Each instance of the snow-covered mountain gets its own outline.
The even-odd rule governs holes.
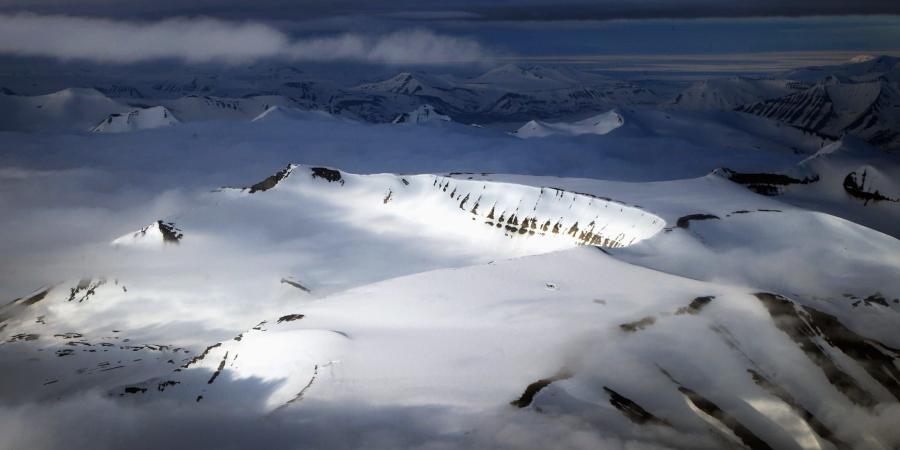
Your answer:
[[[841,215],[866,226],[894,236],[900,235],[900,228],[894,219],[900,199],[900,186],[893,175],[900,169],[898,161],[862,140],[848,136],[823,147],[817,152],[794,165],[778,168],[769,173],[740,173],[726,169],[720,169],[715,172],[762,195],[779,197],[783,201],[814,208],[826,212]]]
[[[611,183],[594,180],[482,175],[356,175],[330,168],[293,165],[247,188],[230,188],[203,195],[179,217],[185,239],[151,253],[121,243],[157,240],[153,225],[117,240],[114,247],[124,262],[132,256],[155,269],[62,281],[29,293],[2,308],[4,396],[78,399],[85,388],[100,389],[121,404],[154,411],[157,405],[194,411],[243,409],[251,414],[287,417],[301,411],[307,422],[322,413],[317,405],[364,401],[373,408],[452,406],[456,412],[446,420],[476,419],[453,437],[456,446],[479,445],[489,422],[476,423],[485,411],[507,424],[540,410],[542,427],[572,415],[584,416],[620,438],[674,445],[689,436],[693,447],[825,448],[891,441],[878,425],[900,397],[896,362],[895,303],[900,246],[895,238],[829,215],[808,211],[739,188],[717,176],[657,183]],[[262,260],[233,244],[233,237],[249,230],[275,238]],[[805,266],[795,279],[769,269],[774,251],[789,264],[815,257],[831,263]],[[217,288],[196,290],[195,271],[217,247],[223,251],[206,283]],[[375,280],[350,289],[335,288],[360,275]],[[264,262],[260,278],[246,276],[246,265]],[[254,291],[250,310],[239,300]],[[424,258],[437,266],[420,272]],[[30,358],[30,365],[11,365]]]
[[[415,123],[438,122],[448,122],[453,120],[450,117],[437,112],[433,106],[425,104],[410,112],[400,114],[391,122],[396,124],[403,123]]]
[[[778,75],[757,79],[725,79],[687,86],[679,106],[667,104],[647,80],[614,79],[575,69],[510,65],[470,74],[379,73],[364,83],[345,73],[328,79],[304,67],[236,66],[220,73],[134,74],[134,79],[82,71],[70,76],[80,84],[101,87],[39,94],[39,86],[60,82],[54,73],[32,77],[35,87],[8,73],[0,74],[3,129],[0,141],[0,225],[6,234],[0,247],[0,448],[458,448],[891,449],[900,446],[895,427],[900,405],[900,162],[877,138],[896,136],[896,87],[888,59],[876,58],[836,68],[845,73],[816,79]],[[103,131],[144,131],[102,135],[86,132],[93,125]],[[399,123],[437,122],[438,126],[393,126]],[[482,127],[460,126],[476,118]]]
[[[440,91],[433,87],[434,80],[430,79],[428,81],[424,80],[422,75],[417,75],[407,72],[402,72],[386,80],[372,83],[366,83],[355,87],[354,90],[365,92],[372,92],[389,93],[411,95],[434,95]]]
[[[740,77],[712,79],[697,82],[677,95],[671,102],[672,107],[694,110],[730,110],[743,105],[780,97],[808,87],[802,83],[781,79],[757,79]]]
[[[506,64],[490,70],[470,81],[475,84],[479,84],[503,86],[515,91],[558,89],[572,86],[584,81],[556,69],[540,67],[524,67],[514,64]]]
[[[536,117],[551,119],[583,115],[595,111],[660,105],[686,111],[709,111],[761,109],[763,103],[820,98],[822,86],[831,84],[880,85],[879,89],[857,87],[870,92],[851,94],[867,100],[871,92],[885,92],[874,113],[893,115],[892,97],[900,79],[896,58],[884,56],[846,65],[817,67],[752,78],[740,77],[704,79],[682,89],[673,99],[669,93],[683,84],[609,77],[569,67],[550,67],[507,64],[473,76],[404,72],[366,83],[348,83],[338,78],[322,78],[292,67],[262,67],[237,70],[232,73],[200,73],[168,79],[153,73],[104,78],[82,74],[76,78],[81,85],[96,85],[96,89],[64,90],[54,94],[21,95],[39,90],[40,83],[24,86],[19,78],[0,75],[0,85],[10,86],[0,98],[7,113],[2,122],[3,129],[33,131],[66,127],[73,131],[87,129],[114,114],[123,114],[136,109],[163,106],[181,121],[252,120],[271,106],[326,112],[333,115],[366,122],[387,123],[426,104],[459,122],[487,124],[526,121]],[[841,118],[818,132],[833,138],[841,135],[846,129],[873,142],[893,147],[894,117],[866,118],[855,126]],[[811,131],[817,125],[803,119],[817,115],[807,110],[794,117],[795,107],[783,117],[774,118]],[[38,79],[49,86],[65,85],[65,78]],[[874,102],[854,100],[863,110]],[[878,124],[865,126],[874,119]]]
[[[843,78],[859,78],[864,81],[876,79],[880,77],[892,78],[895,82],[900,69],[900,58],[886,55],[875,56],[867,55],[871,57],[860,60],[852,60],[845,64],[830,66],[816,66],[794,69],[784,72],[781,77],[788,79],[810,82],[819,82],[830,76],[835,76]]]
[[[146,226],[135,232],[126,234],[117,238],[112,241],[113,246],[159,247],[165,244],[171,244],[180,242],[184,234],[171,222],[166,222],[159,220]]]
[[[0,130],[11,130],[36,131],[43,130],[86,130],[111,114],[121,114],[131,110],[128,106],[111,99],[95,89],[83,88],[68,88],[50,94],[34,96],[11,95],[5,94],[0,96]]]
[[[562,122],[551,123],[534,120],[528,122],[513,133],[518,137],[523,138],[544,137],[554,135],[563,135],[574,136],[586,134],[604,135],[620,127],[625,123],[625,119],[616,111],[610,111],[605,113],[600,114],[578,121],[570,123]]]
[[[106,133],[117,133],[157,128],[172,125],[180,122],[169,110],[162,106],[156,106],[147,108],[135,109],[123,114],[115,113],[110,115],[108,118],[91,128],[91,132]]]
[[[835,139],[847,133],[862,138],[874,145],[890,150],[900,148],[900,86],[883,78],[862,82],[831,76],[808,89],[782,97],[738,107],[739,111],[757,115],[775,120]]]
[[[439,108],[452,117],[470,121],[515,120],[538,114],[561,115],[615,107],[623,105],[650,104],[658,102],[660,98],[652,91],[634,83],[570,69],[547,68],[536,66],[525,68],[512,63],[489,70],[484,74],[468,79],[430,76],[405,72],[382,81],[354,86],[353,92],[363,92],[381,96],[384,100],[379,101],[403,105],[429,104]]]
[[[864,63],[876,59],[876,57],[872,55],[866,54],[861,54],[851,58],[848,62],[854,64],[860,63]]]

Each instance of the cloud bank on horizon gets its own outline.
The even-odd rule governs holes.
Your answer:
[[[381,34],[346,33],[295,39],[271,25],[250,21],[236,22],[210,18],[175,18],[149,22],[125,21],[111,19],[21,13],[17,14],[0,14],[0,55],[49,57],[64,60],[84,60],[106,63],[130,63],[162,59],[175,59],[190,63],[220,62],[225,63],[242,63],[268,58],[278,58],[299,61],[342,61],[384,64],[406,64],[437,65],[455,63],[474,63],[488,59],[488,51],[475,39],[439,34],[423,29],[399,30]]]

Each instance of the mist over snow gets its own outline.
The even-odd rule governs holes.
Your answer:
[[[584,60],[560,64],[508,54],[496,31],[625,26],[618,22],[551,21],[540,1],[527,8],[460,4],[452,11],[339,3],[310,5],[295,24],[290,7],[279,21],[263,2],[253,15],[242,7],[135,2],[129,15],[100,0],[63,8],[48,0],[0,14],[0,376],[0,449],[226,448],[519,449],[890,449],[900,447],[900,134],[900,59],[888,54],[853,53],[839,63],[706,77],[662,65],[649,72],[612,71]],[[625,6],[602,14],[585,6],[584,19],[640,13]],[[560,50],[579,48],[564,32],[551,31]],[[825,4],[823,15],[845,11]],[[103,5],[108,12],[83,15]]]

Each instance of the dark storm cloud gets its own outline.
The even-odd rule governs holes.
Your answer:
[[[395,0],[388,2],[361,0],[259,0],[252,2],[233,0],[214,1],[210,0],[181,1],[177,0],[137,0],[125,2],[117,0],[0,0],[0,10],[61,14],[72,14],[117,17],[135,17],[154,18],[178,15],[204,15],[227,18],[242,18],[295,20],[342,16],[380,16],[410,20],[476,20],[509,21],[588,20],[663,18],[757,17],[786,16],[900,14],[900,3],[895,0],[759,0],[737,1],[701,0],[637,0],[633,1],[585,0],[565,0],[560,2],[549,0]]]

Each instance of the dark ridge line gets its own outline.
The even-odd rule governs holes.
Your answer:
[[[679,308],[674,314],[679,315],[689,314],[694,315],[699,314],[704,307],[711,303],[715,296],[701,296],[703,297],[698,297],[691,301],[689,305],[684,307]]]
[[[871,394],[860,386],[852,376],[843,371],[824,349],[816,342],[816,338],[821,338],[834,347],[835,343],[827,337],[827,333],[834,333],[834,330],[826,330],[827,326],[839,327],[849,333],[842,336],[840,342],[847,337],[859,339],[858,335],[840,325],[832,316],[796,304],[787,298],[772,293],[756,293],[755,295],[767,309],[775,325],[791,338],[806,355],[808,359],[819,367],[832,385],[854,403],[863,407],[870,408],[877,403]],[[816,323],[816,320],[821,320],[826,317],[831,317],[835,323]],[[861,364],[866,371],[878,381],[880,381],[867,366],[869,364]],[[811,316],[812,310],[822,316]],[[847,354],[850,358],[858,361],[853,355]]]
[[[761,184],[785,186],[792,184],[809,184],[819,181],[819,176],[809,177],[805,177],[802,179],[795,178],[787,175],[775,173],[746,173],[736,172],[726,168],[721,169],[727,179],[736,183],[745,185],[756,184]]]
[[[42,288],[30,296],[17,298],[2,305],[0,305],[0,332],[9,324],[3,323],[14,317],[20,308],[16,308],[17,305],[30,306],[44,299],[49,293],[55,285],[50,285]],[[38,316],[37,323],[44,324],[43,319],[44,316]]]
[[[851,304],[854,308],[862,304],[866,306],[871,306],[875,304],[890,308],[888,301],[881,293],[877,292],[871,295],[870,295],[863,299],[858,299],[858,297],[853,296],[847,297],[856,300],[856,301]],[[900,303],[900,299],[894,299],[893,302],[896,303]],[[845,293],[845,298],[847,295]]]
[[[631,421],[639,425],[650,424],[672,427],[669,422],[654,415],[632,400],[624,396],[607,386],[603,386],[603,390],[609,395],[609,403],[618,410]]]
[[[161,392],[165,391],[166,388],[170,386],[174,386],[180,384],[181,384],[181,381],[168,380],[167,381],[159,382],[157,385],[157,390]]]
[[[287,167],[257,183],[247,188],[251,194],[258,192],[264,192],[274,187],[290,173],[293,167],[289,164]]]
[[[23,342],[32,341],[36,340],[40,338],[40,334],[26,333],[20,333],[9,337],[11,338],[7,341],[8,343],[15,342]]]
[[[343,186],[344,182],[342,178],[340,171],[323,167],[313,167],[310,169],[312,173],[312,178],[321,178],[329,182],[340,182]]]
[[[229,353],[227,350],[221,361],[218,367],[211,377],[208,381],[207,384],[212,384],[220,374],[223,370]]]
[[[222,342],[208,346],[201,354],[194,357],[187,363],[181,366],[181,368],[187,368],[205,358],[209,353],[213,349],[218,347],[222,345]]]
[[[280,281],[281,283],[290,285],[291,286],[301,290],[308,293],[311,293],[311,290],[298,282],[286,278],[282,278]]]
[[[582,245],[603,246],[613,248],[624,247],[632,244],[636,237],[625,243],[625,232],[612,237],[604,237],[602,233],[606,226],[597,231],[595,221],[589,222],[586,226],[575,222],[566,231],[561,223],[562,217],[558,218],[551,231],[551,222],[549,218],[539,227],[537,217],[523,216],[520,221],[519,215],[522,199],[519,204],[507,218],[508,209],[502,209],[497,219],[497,205],[495,201],[484,220],[485,225],[503,230],[506,237],[514,237],[518,235],[546,235],[547,233],[570,236]],[[549,187],[541,187],[537,202],[546,190],[554,190],[554,199],[561,199],[567,194],[573,194],[573,201],[582,196],[589,198],[588,205],[592,205],[595,197],[621,206],[620,212],[626,207],[636,208],[644,213],[640,207],[628,205],[608,199],[586,194]],[[450,198],[459,202],[459,208],[465,211],[467,202],[471,199],[471,193],[457,195],[457,185],[450,191]],[[446,192],[450,184],[444,177],[433,181],[432,186]],[[482,197],[480,196],[470,212],[475,216],[473,220],[482,218],[477,212]]]
[[[876,202],[883,201],[898,202],[900,199],[895,199],[884,196],[878,190],[872,191],[866,190],[865,184],[866,180],[867,172],[865,169],[861,176],[861,181],[857,182],[857,175],[855,171],[850,172],[843,180],[843,187],[847,194],[858,199],[864,200],[864,206],[867,206],[870,201]]]
[[[183,237],[183,234],[180,229],[176,228],[174,223],[170,222],[166,223],[159,219],[157,222],[159,230],[162,233],[164,242],[178,244]]]
[[[687,397],[689,401],[699,409],[717,420],[728,428],[747,446],[752,450],[774,450],[766,442],[757,436],[749,429],[733,416],[721,409],[718,405],[690,389],[679,385],[678,390]]]
[[[278,407],[273,413],[281,410],[293,403],[300,401],[307,390],[312,386],[316,379],[318,374],[318,367],[317,363],[314,367],[314,372],[309,382],[292,398],[283,404]]]
[[[520,408],[524,408],[531,405],[536,395],[542,390],[554,382],[567,379],[573,377],[570,372],[564,370],[549,378],[541,379],[528,385],[525,390],[519,398],[510,402],[511,405]]]
[[[688,229],[691,221],[712,220],[721,220],[718,216],[710,214],[691,214],[680,217],[677,219],[675,227],[684,229]]]
[[[623,331],[632,333],[646,328],[655,324],[656,320],[653,316],[646,316],[636,321],[620,324],[619,327]]]
[[[812,177],[805,177],[802,179],[795,178],[787,175],[774,173],[739,173],[727,168],[722,168],[717,171],[727,179],[731,181],[745,186],[750,190],[764,196],[777,196],[782,194],[785,186],[796,184],[808,184],[818,182],[820,179],[818,173]]]
[[[81,303],[88,299],[96,293],[96,289],[105,284],[106,280],[102,278],[98,279],[95,284],[91,278],[82,278],[74,288],[70,288],[70,293],[67,301],[71,302],[71,301],[75,300],[77,294],[84,292],[84,294],[78,299],[78,303]]]
[[[289,322],[302,319],[305,317],[303,314],[289,314],[281,317],[277,320],[276,324],[284,322]]]
[[[809,307],[804,307],[818,329],[823,330],[823,339],[829,344],[839,349],[858,363],[874,379],[900,401],[900,371],[895,363],[897,359],[896,355],[900,354],[900,349],[896,349],[872,339],[860,336],[842,324],[836,317]],[[887,354],[889,351],[892,355]]]
[[[811,412],[805,408],[786,390],[782,387],[776,384],[760,373],[751,369],[747,369],[755,383],[775,397],[778,398],[790,407],[823,439],[827,440],[839,450],[852,450],[851,446],[834,436],[834,433]]]
[[[44,299],[48,295],[50,288],[48,287],[33,295],[23,300],[21,300],[20,304],[27,305],[32,305]]]
[[[726,213],[726,217],[729,217],[733,215],[743,214],[747,214],[757,212],[775,212],[779,213],[784,211],[780,210],[774,209],[767,209],[759,208],[761,209],[751,210],[740,210],[732,211],[731,213],[727,214]]]

